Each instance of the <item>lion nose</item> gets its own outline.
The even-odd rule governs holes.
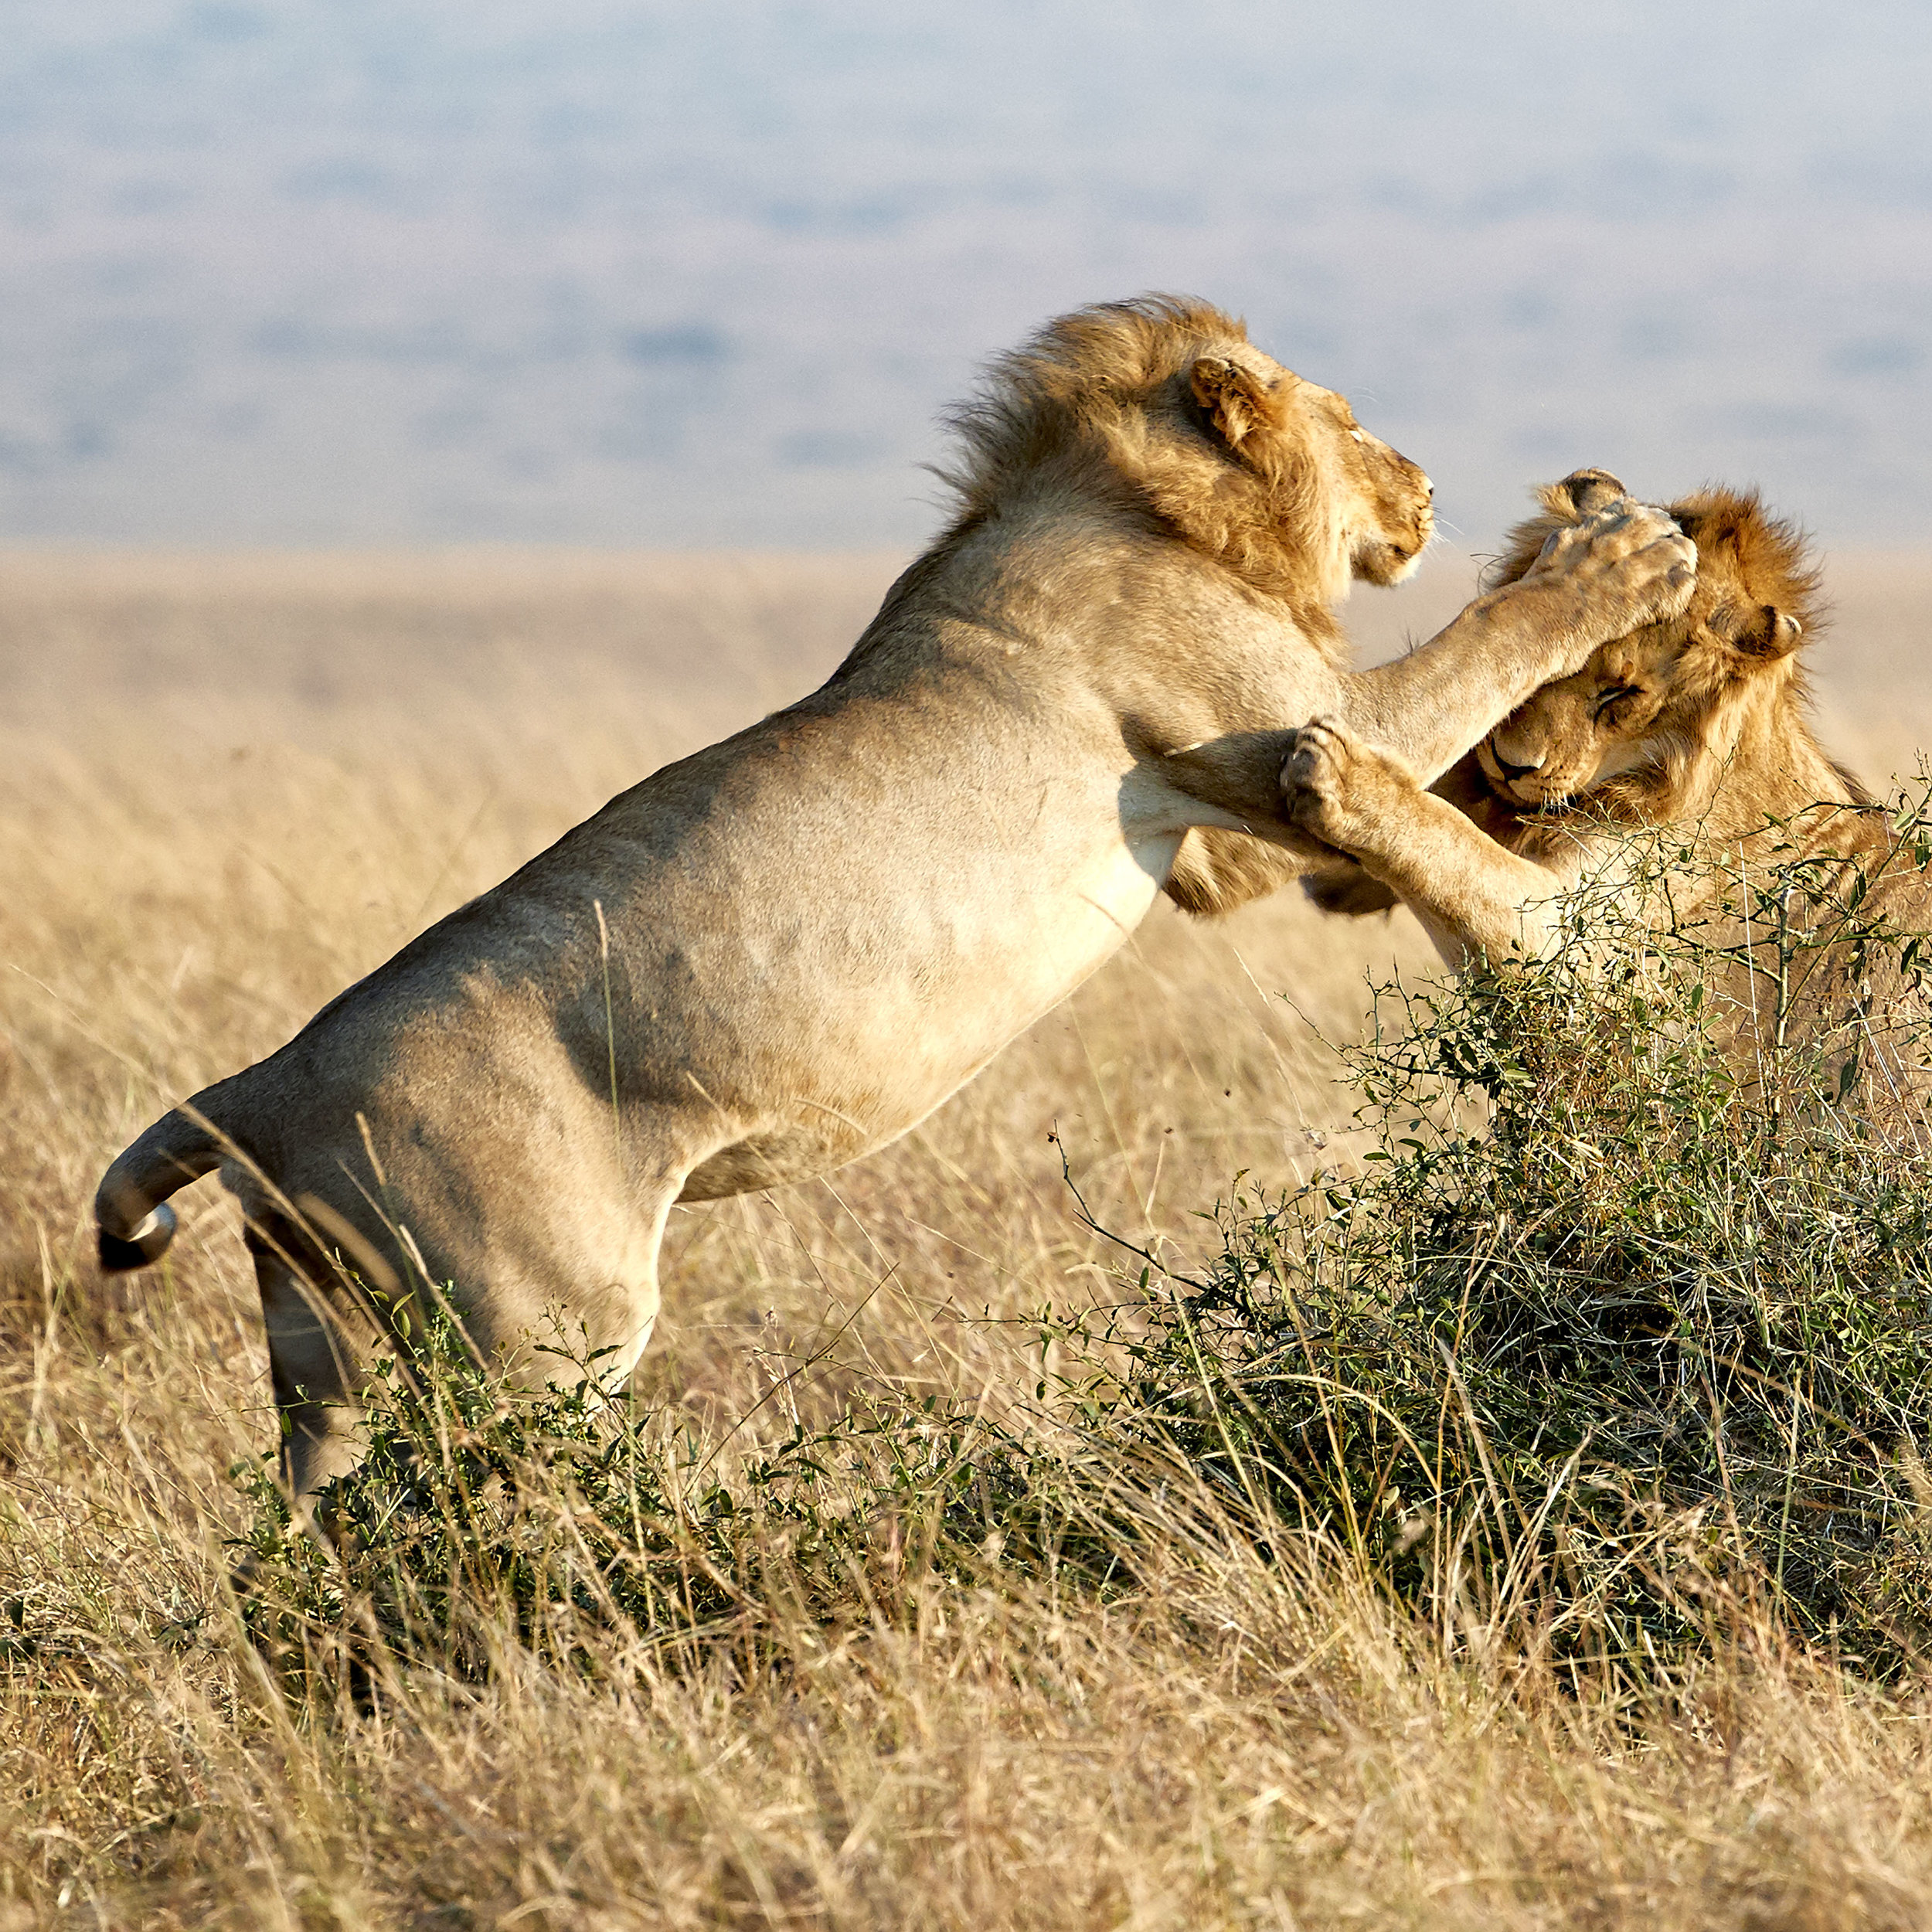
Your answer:
[[[1513,784],[1536,774],[1541,768],[1541,760],[1533,764],[1516,764],[1506,760],[1492,744],[1492,752],[1499,771],[1507,782]]]

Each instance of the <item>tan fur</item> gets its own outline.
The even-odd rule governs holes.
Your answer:
[[[1383,892],[1352,890],[1344,874],[1325,874],[1320,896],[1334,910],[1367,910],[1400,898],[1413,907],[1450,964],[1544,952],[1577,910],[1557,896],[1586,876],[1614,892],[1632,830],[1671,828],[1692,857],[1664,881],[1678,917],[1726,917],[1750,880],[1804,857],[1823,861],[1832,888],[1804,919],[1832,921],[1850,910],[1857,877],[1876,882],[1858,906],[1864,926],[1916,933],[1932,926],[1932,891],[1916,866],[1901,863],[1888,820],[1854,776],[1827,756],[1811,727],[1801,651],[1824,628],[1818,571],[1799,533],[1766,512],[1756,495],[1710,487],[1669,507],[1699,550],[1699,583],[1682,613],[1607,643],[1577,674],[1549,683],[1507,719],[1429,791],[1403,764],[1325,720],[1303,732],[1284,777],[1295,821],[1356,859]],[[1599,472],[1583,472],[1543,492],[1546,513],[1514,531],[1498,580],[1517,581],[1550,538],[1623,486]],[[1917,998],[1897,972],[1862,961],[1872,1026],[1889,1034]],[[1807,988],[1814,1017],[1844,1005],[1843,961]],[[1754,1049],[1748,1029],[1736,1036],[1740,1053]]]
[[[1201,304],[1155,298],[1065,317],[996,366],[981,397],[962,412],[958,518],[898,583],[847,660],[822,689],[724,743],[655,774],[332,1002],[287,1046],[158,1121],[112,1165],[96,1200],[106,1264],[137,1266],[166,1244],[166,1195],[225,1159],[255,1251],[293,1487],[304,1495],[349,1464],[369,1334],[394,1321],[395,1299],[450,1291],[478,1348],[512,1354],[554,1320],[587,1339],[613,1384],[630,1373],[658,1315],[657,1248],[671,1206],[818,1175],[904,1132],[1109,957],[1146,912],[1197,828],[1301,845],[1281,801],[1287,726],[1333,711],[1433,775],[1547,679],[1688,594],[1694,551],[1658,514],[1615,502],[1403,663],[1358,677],[1345,672],[1332,608],[1355,576],[1389,583],[1408,573],[1430,530],[1427,478],[1356,423],[1345,403],[1254,349],[1239,323]]]

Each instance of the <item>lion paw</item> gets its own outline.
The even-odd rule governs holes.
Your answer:
[[[1604,485],[1615,481],[1599,472],[1581,472],[1566,483],[1584,480],[1590,487],[1571,493],[1579,508],[1591,505],[1580,519],[1553,532],[1525,579],[1566,579],[1587,600],[1592,612],[1614,636],[1679,615],[1688,604],[1696,583],[1697,553],[1695,544],[1665,511],[1625,496],[1610,497]]]
[[[1286,813],[1294,824],[1329,845],[1351,852],[1371,840],[1378,822],[1395,813],[1418,788],[1412,775],[1400,761],[1360,740],[1335,719],[1315,719],[1293,733],[1281,775]]]

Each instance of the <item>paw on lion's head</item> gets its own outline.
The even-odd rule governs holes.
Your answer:
[[[1295,375],[1249,342],[1243,323],[1206,303],[1163,294],[1093,306],[1052,321],[1021,349],[998,359],[981,394],[953,417],[966,445],[966,463],[944,477],[961,495],[967,520],[1010,509],[1020,476],[1105,473],[1174,534],[1233,570],[1257,589],[1287,600],[1321,636],[1331,632],[1325,615],[1355,579],[1389,585],[1411,574],[1433,531],[1432,485],[1422,469],[1359,425],[1345,397]]]
[[[1606,643],[1577,675],[1545,685],[1477,747],[1481,770],[1496,797],[1519,811],[1546,813],[1587,797],[1650,819],[1670,816],[1676,791],[1692,762],[1727,739],[1719,715],[1747,694],[1774,701],[1801,677],[1798,648],[1821,627],[1818,574],[1798,531],[1766,510],[1757,493],[1709,486],[1666,507],[1699,553],[1697,583],[1682,614]],[[1553,537],[1624,492],[1623,485],[1604,471],[1580,471],[1539,492],[1544,512],[1516,527],[1492,578],[1507,584],[1526,574]]]

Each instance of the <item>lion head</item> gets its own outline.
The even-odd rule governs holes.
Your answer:
[[[1583,798],[1622,815],[1668,818],[1692,767],[1726,754],[1750,707],[1793,704],[1804,695],[1798,648],[1820,623],[1819,576],[1797,530],[1765,511],[1757,495],[1711,486],[1668,506],[1670,513],[1699,547],[1698,579],[1691,603],[1681,616],[1604,644],[1579,673],[1542,688],[1476,747],[1481,773],[1494,796],[1519,814],[1547,815]],[[1539,492],[1545,512],[1514,529],[1494,580],[1505,584],[1526,574],[1552,535],[1625,492],[1615,478],[1595,470],[1580,471]]]
[[[1203,302],[1151,295],[1084,308],[1049,323],[1024,347],[995,361],[980,394],[953,418],[966,444],[966,464],[945,476],[963,498],[962,528],[986,519],[1056,485],[1125,501],[1261,591],[1287,600],[1315,641],[1327,644],[1338,634],[1329,612],[1355,580],[1390,585],[1411,574],[1433,531],[1432,485],[1420,468],[1360,425],[1345,396],[1297,376],[1249,342],[1244,323]]]

